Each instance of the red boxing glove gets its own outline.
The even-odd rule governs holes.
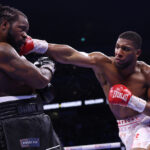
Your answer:
[[[34,44],[32,39],[29,35],[26,39],[26,41],[24,45],[20,48],[20,50],[19,54],[21,55],[25,55],[31,51],[34,47]]]
[[[36,53],[43,54],[47,51],[48,47],[48,43],[44,40],[32,39],[29,35],[26,39],[25,43],[20,49],[20,50],[19,54],[22,55],[27,55],[27,54],[35,52]]]
[[[118,104],[126,106],[128,103],[132,95],[131,91],[124,86],[125,85],[118,84],[116,85],[115,85],[110,89],[109,94],[109,102],[113,104]]]
[[[108,99],[110,104],[114,104],[128,107],[134,110],[139,112],[143,112],[145,108],[146,104],[146,101],[140,98],[133,95],[132,94],[130,90],[125,86],[121,84],[117,84],[117,85],[112,86],[109,92]]]

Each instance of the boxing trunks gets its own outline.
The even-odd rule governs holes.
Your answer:
[[[10,96],[4,97],[0,97],[0,150],[60,150],[62,149],[60,143],[60,142],[54,130],[49,116],[43,113],[43,104],[39,101],[42,101],[34,95],[34,96],[30,95],[32,96],[20,96],[16,97]]]
[[[133,148],[142,148],[147,149],[147,148],[150,144],[150,117],[143,114],[139,114],[139,115],[123,120],[117,120],[119,131],[119,136],[126,147],[126,150],[131,150]]]

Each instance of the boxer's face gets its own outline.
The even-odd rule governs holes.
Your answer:
[[[135,63],[137,59],[140,54],[138,49],[136,49],[133,43],[133,41],[125,39],[119,38],[116,43],[115,50],[115,65],[119,68],[123,69],[129,66],[130,65],[135,64]]]
[[[22,44],[24,44],[26,37],[29,27],[29,25],[28,21],[24,16],[20,15],[19,15],[18,19],[14,22],[9,24],[11,25],[10,26],[7,33],[7,42],[13,46],[15,49],[16,47],[16,50],[20,48]]]

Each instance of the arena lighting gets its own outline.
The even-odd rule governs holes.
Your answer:
[[[60,104],[61,109],[62,108],[73,107],[81,106],[82,105],[82,101],[74,101],[72,102],[64,102]]]
[[[59,104],[57,102],[56,104],[52,104],[46,105],[43,106],[44,110],[54,109],[58,109],[59,108]]]
[[[99,99],[87,100],[84,101],[85,106],[86,105],[90,105],[97,104],[104,103],[104,99],[102,98]]]
[[[106,143],[98,144],[86,145],[74,146],[68,147],[64,147],[65,150],[93,150],[108,149],[112,149],[121,148],[121,150],[125,150],[125,148],[121,146],[121,143],[120,142],[117,142],[113,143]]]
[[[85,42],[86,38],[85,40],[85,37],[81,37],[81,42]]]
[[[44,110],[58,109],[63,108],[78,107],[82,106],[83,105],[94,105],[102,103],[104,103],[104,99],[103,98],[97,99],[85,100],[83,104],[82,101],[78,100],[79,101],[65,102],[59,104],[59,103],[52,104],[44,105]]]

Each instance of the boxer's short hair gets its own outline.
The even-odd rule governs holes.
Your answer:
[[[6,20],[11,23],[17,20],[19,15],[21,15],[25,17],[26,19],[27,17],[24,13],[19,10],[9,6],[6,6],[0,5],[0,25],[4,19],[5,20]]]
[[[125,39],[133,41],[134,47],[137,49],[141,49],[142,43],[142,38],[137,32],[131,31],[127,31],[122,33],[121,33],[118,38],[120,38]]]

